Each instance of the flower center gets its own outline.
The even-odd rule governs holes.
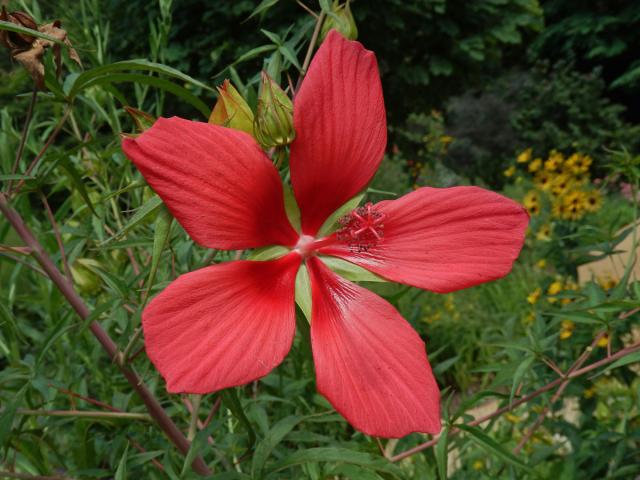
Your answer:
[[[315,239],[312,235],[301,235],[295,247],[294,246],[294,251],[296,251],[304,258],[308,257],[315,249],[314,245]]]
[[[379,211],[370,203],[363,205],[340,219],[341,228],[336,231],[337,239],[348,244],[353,251],[358,252],[365,252],[378,243],[383,238],[384,222],[385,215]]]

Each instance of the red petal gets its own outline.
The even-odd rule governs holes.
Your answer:
[[[345,244],[336,244],[321,250],[322,253],[341,257],[388,279],[428,290],[443,293],[458,290],[503,277],[509,272],[522,247],[529,218],[525,210],[517,203],[496,193],[476,187],[431,188],[425,187],[410,193],[397,200],[381,202],[375,208],[384,215],[384,236],[378,244],[365,251],[359,252]]]
[[[312,257],[308,262],[311,276],[313,305],[312,309],[311,336],[318,390],[356,429],[373,436],[398,438],[413,432],[438,433],[440,429],[439,391],[426,356],[424,343],[413,329],[389,303],[366,289],[340,278],[328,269],[319,259]]]
[[[296,272],[300,264],[300,256],[292,254],[275,261],[262,262],[238,261],[211,266],[181,276],[152,301],[142,315],[146,349],[149,357],[167,382],[167,390],[172,393],[207,393],[229,387],[245,384],[266,375],[281,362],[290,349],[295,330],[294,289]]]
[[[275,168],[251,136],[243,132],[210,124],[173,117],[169,119],[161,118],[148,130],[135,139],[125,138],[122,145],[124,152],[135,164],[150,185],[164,201],[174,216],[197,243],[210,248],[241,249],[277,244],[294,245],[298,236],[289,223],[285,214],[281,181]]]
[[[380,79],[375,54],[364,49],[360,43],[347,40],[333,30],[327,37],[313,59],[307,75],[295,99],[294,110],[294,124],[297,139],[292,143],[290,164],[292,185],[302,213],[302,228],[305,234],[314,235],[329,215],[364,188],[374,175],[382,158],[386,144],[386,119]]]

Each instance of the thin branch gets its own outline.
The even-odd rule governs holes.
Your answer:
[[[47,216],[52,227],[57,244],[60,251],[61,259],[64,271],[67,278],[70,283],[73,283],[72,275],[70,270],[60,232],[52,210],[51,209],[46,197],[44,193],[40,192],[41,198],[46,210]]]
[[[27,246],[32,249],[32,254],[56,286],[81,318],[86,319],[91,315],[88,308],[74,289],[72,284],[61,274],[18,213],[10,207],[4,194],[0,193],[0,210]],[[122,365],[118,365],[121,371],[131,386],[138,394],[147,407],[149,413],[171,441],[185,456],[189,450],[190,443],[163,409],[159,402],[134,371]],[[98,322],[94,320],[89,324],[89,328],[112,360],[120,358],[121,354],[115,343]],[[193,470],[202,475],[212,474],[201,456],[197,455],[192,464]]]
[[[24,255],[28,255],[31,253],[31,249],[28,247],[15,246],[5,245],[0,244],[0,253],[2,253],[6,252],[19,254]]]
[[[563,383],[567,379],[563,378],[558,378],[540,388],[530,394],[516,401],[480,418],[474,420],[466,424],[468,426],[477,426],[502,414],[512,410],[518,406],[527,402],[550,390]],[[621,350],[608,357],[581,368],[578,368],[566,376],[570,379],[576,378],[599,368],[640,350],[640,342],[639,342]],[[437,444],[439,438],[435,438],[398,454],[387,458],[392,462],[397,462],[414,454],[432,447]],[[448,435],[455,435],[461,431],[456,428],[451,428]]]
[[[16,155],[14,163],[11,170],[11,175],[16,173],[21,160],[25,145],[28,134],[29,128],[32,118],[35,105],[37,98],[38,90],[37,86],[34,86],[31,97],[21,135],[20,141]],[[11,191],[13,181],[9,180],[7,188],[7,191]]]
[[[306,11],[315,18],[317,19],[318,18],[318,14],[317,14],[301,1],[300,0],[296,0],[296,2],[299,5]]]
[[[30,409],[17,409],[16,413],[20,415],[41,416],[64,417],[90,418],[103,419],[153,421],[152,417],[148,414],[142,413],[118,412],[89,411],[83,410],[52,410]]]
[[[49,136],[45,144],[30,164],[24,174],[25,176],[29,176],[38,163],[39,162],[62,129],[71,111],[71,107],[67,106],[63,115],[53,131]],[[22,178],[18,183],[13,191],[8,193],[13,196],[17,195],[26,181]]]
[[[316,23],[314,29],[306,55],[303,64],[301,68],[300,74],[295,90],[293,94],[297,93],[301,85],[303,79],[306,74],[312,58],[314,49],[318,39],[321,29],[323,23],[325,19],[326,15],[323,10],[317,17]]]
[[[2,256],[10,259],[27,267],[37,273],[48,278],[48,275],[41,269],[16,256],[8,254],[5,253],[0,250],[0,256]]]

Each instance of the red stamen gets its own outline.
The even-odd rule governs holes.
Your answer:
[[[342,226],[337,232],[337,236],[338,240],[348,243],[351,248],[358,252],[367,251],[378,243],[382,239],[384,226],[383,222],[385,217],[383,213],[378,211],[370,202],[356,209],[339,220]]]

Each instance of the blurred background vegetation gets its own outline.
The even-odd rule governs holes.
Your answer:
[[[638,54],[640,3],[631,1],[588,2],[549,0],[390,0],[383,2],[353,1],[351,5],[361,42],[376,53],[382,77],[389,127],[388,153],[368,195],[375,202],[419,187],[476,184],[500,191],[523,203],[533,217],[526,247],[512,273],[505,280],[444,296],[387,284],[367,285],[391,300],[425,339],[451,418],[468,420],[469,411],[491,398],[497,407],[558,377],[550,363],[564,372],[599,333],[593,360],[640,341],[639,316],[640,284],[632,271],[640,171],[640,61]],[[295,0],[231,1],[9,0],[7,9],[29,12],[40,24],[59,18],[83,61],[84,72],[65,55],[65,70],[59,81],[47,67],[46,90],[40,93],[18,171],[13,166],[33,86],[29,73],[0,51],[0,177],[3,187],[24,180],[24,188],[12,201],[59,266],[67,260],[76,287],[123,350],[134,333],[147,289],[155,295],[176,275],[230,257],[196,247],[176,224],[172,226],[156,272],[151,273],[155,234],[162,219],[150,191],[119,149],[119,133],[135,131],[124,105],[153,114],[205,120],[216,99],[215,87],[229,77],[255,108],[260,69],[265,69],[284,86],[295,82],[315,21]],[[637,363],[627,361],[597,377],[574,379],[561,401],[551,405],[546,395],[464,435],[391,465],[379,455],[377,441],[352,430],[315,391],[313,369],[302,326],[291,356],[267,379],[238,391],[241,411],[211,395],[202,400],[202,417],[215,406],[214,418],[196,437],[195,445],[220,478],[595,478],[633,478],[640,473],[640,384]],[[190,466],[151,423],[37,416],[30,410],[96,408],[80,397],[96,399],[122,411],[145,413],[143,405],[51,284],[31,268],[28,256],[1,250],[0,267],[0,470],[73,478],[191,478]],[[171,396],[143,354],[133,364],[181,427],[189,426],[188,399]],[[59,136],[30,175],[20,178],[68,110],[72,111]],[[553,410],[517,457],[511,453],[547,405]],[[388,457],[426,440],[421,435],[384,443]],[[49,200],[68,258],[63,258],[41,198]],[[0,218],[0,245],[20,245],[7,222]],[[612,268],[591,270],[587,266],[598,260],[610,261]],[[143,58],[160,67],[118,62]],[[621,251],[624,256],[620,266],[612,258]],[[319,12],[320,6],[308,0],[307,7]]]

